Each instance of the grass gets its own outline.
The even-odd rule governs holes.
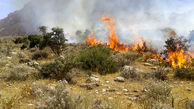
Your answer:
[[[89,91],[84,89],[79,86],[84,83],[89,76],[85,74],[86,70],[72,71],[77,73],[74,80],[78,81],[76,85],[72,85],[68,84],[65,86],[71,96],[72,102],[78,105],[75,109],[90,109],[99,107],[100,108],[104,107],[108,107],[112,109],[142,109],[141,104],[135,101],[129,101],[126,97],[133,97],[137,95],[143,97],[147,94],[142,93],[142,89],[152,80],[148,79],[144,79],[137,81],[126,80],[124,83],[115,82],[114,78],[121,75],[119,71],[115,73],[106,75],[94,74],[99,77],[100,82],[100,86],[94,89]],[[32,76],[34,73],[34,69],[29,76],[25,81],[16,80],[6,81],[6,78],[0,78],[0,95],[1,93],[0,102],[0,108],[5,108],[5,109],[9,108],[18,109],[18,108],[25,109],[34,109],[38,103],[41,99],[43,100],[48,99],[35,95],[34,91],[39,88],[33,86],[34,83],[39,84],[44,84],[37,87],[45,87],[56,88],[60,83],[58,80],[50,78],[41,78],[37,79]],[[22,59],[31,59],[31,55],[37,51],[32,49],[20,50],[20,45],[16,45],[10,40],[14,39],[10,37],[4,37],[0,39],[0,51],[4,51],[0,53],[0,75],[4,74],[8,74],[10,70],[14,71],[18,70],[17,67],[26,66],[21,68],[27,67],[27,70],[23,71],[23,70],[19,71],[20,73],[34,68],[20,63],[18,62]],[[184,108],[183,106],[187,105],[189,100],[191,100],[194,96],[194,81],[187,80],[183,79],[176,79],[167,75],[168,79],[168,85],[172,87],[172,91],[171,92],[174,98],[174,105],[175,109]],[[83,50],[90,48],[88,45],[78,45],[74,44],[72,45],[68,45],[67,50],[62,53],[64,57],[73,55],[77,55]],[[146,72],[152,72],[151,68],[152,66],[148,67],[143,65],[144,61],[141,61],[141,58],[138,58],[133,61],[132,59],[132,64],[127,62],[128,64]],[[49,63],[58,58],[49,53],[48,58],[36,60],[38,63],[42,64]],[[161,101],[160,103],[152,103],[156,106],[171,106],[170,102],[165,102]],[[56,94],[58,94],[54,91],[45,91],[46,97],[51,97]],[[109,92],[104,95],[101,91],[104,89],[116,89],[116,92]],[[128,92],[123,92],[122,88],[123,89],[128,89]],[[96,89],[100,93],[96,94]],[[109,97],[113,97],[110,101]],[[10,54],[7,58],[7,53]],[[139,92],[134,92],[135,89]],[[48,101],[54,104],[55,102]],[[105,82],[108,80],[110,83]],[[188,91],[189,88],[192,91]],[[153,90],[148,92],[154,92]],[[42,104],[46,104],[43,101]],[[78,95],[80,97],[78,100]],[[152,96],[148,98],[153,98]],[[10,46],[10,48],[7,47]]]

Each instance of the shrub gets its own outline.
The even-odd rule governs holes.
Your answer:
[[[43,40],[40,47],[42,49],[48,46],[49,47],[51,48],[53,52],[57,55],[60,55],[65,47],[66,47],[65,44],[65,43],[67,40],[64,35],[63,30],[62,28],[57,28],[59,27],[55,28],[52,28],[52,32],[48,33],[45,33],[46,31],[45,26],[44,28],[40,27],[39,29],[43,32],[42,34],[43,36]]]
[[[40,35],[32,34],[28,36],[28,40],[30,41],[30,45],[29,46],[30,48],[34,48],[35,46],[39,46],[40,45],[42,41],[42,37]]]
[[[139,101],[140,105],[145,109],[156,109],[157,105],[162,104],[162,108],[164,106],[168,106],[172,105],[173,108],[174,104],[174,99],[173,99],[171,91],[172,89],[166,82],[160,81],[153,81],[149,83],[145,88],[145,90],[146,90],[144,95]]]
[[[19,44],[24,43],[29,39],[26,37],[22,37],[24,38],[18,37],[20,38],[16,38],[13,42],[16,44]]]
[[[104,47],[100,45],[99,46],[95,46],[85,50],[81,51],[79,56],[78,57],[78,62],[80,62],[80,66],[84,69],[88,70],[97,71],[101,74],[105,74],[112,73],[116,72],[118,69],[116,63],[112,58],[110,55],[111,55],[111,53],[110,49]]]
[[[177,77],[181,79],[183,79],[194,80],[194,69],[192,68],[178,68],[176,69],[175,70],[175,77]]]
[[[81,104],[82,101],[80,97],[79,97],[75,99],[71,96],[70,95],[66,88],[65,84],[62,80],[56,87],[52,87],[45,84],[34,84],[32,87],[33,94],[38,98],[38,99],[35,104],[35,109],[77,109],[78,105]]]
[[[127,52],[123,53],[117,53],[111,57],[113,57],[113,58],[116,62],[119,67],[122,67],[126,65],[131,65],[134,61],[140,57],[140,55],[134,52]]]
[[[2,77],[7,81],[15,80],[16,81],[25,81],[34,70],[26,65],[20,65],[14,66],[16,65],[12,65],[10,66],[6,69],[6,70],[4,74],[2,74]]]
[[[41,69],[40,71],[41,75],[45,78],[53,78],[60,79],[64,78],[68,81],[71,81],[72,78],[68,77],[71,76],[67,73],[74,67],[75,67],[75,62],[73,57],[69,57],[63,58],[61,57],[57,59],[50,63],[43,64]]]
[[[40,59],[44,59],[48,58],[49,54],[45,51],[41,51],[43,50],[35,52],[32,56],[32,59],[36,60]]]
[[[157,80],[162,80],[163,81],[168,79],[168,78],[167,74],[168,76],[168,71],[164,69],[166,68],[164,67],[158,67],[157,69],[152,72],[154,78],[159,79]]]

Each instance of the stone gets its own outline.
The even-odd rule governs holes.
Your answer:
[[[80,87],[84,88],[88,85],[85,84],[81,84]]]
[[[157,59],[149,59],[146,61],[155,65],[159,65],[160,63],[161,62]]]
[[[152,70],[157,70],[157,67],[151,67]]]
[[[128,100],[133,101],[137,100],[137,97],[127,97]]]
[[[108,97],[108,100],[113,100],[113,98],[112,97]]]
[[[92,90],[93,88],[93,86],[91,85],[86,85],[87,90]]]
[[[149,63],[145,63],[142,65],[147,66],[151,66],[153,65]]]
[[[139,91],[136,90],[132,91],[137,93]]]
[[[127,79],[131,78],[132,79],[139,79],[141,77],[142,71],[138,69],[131,66],[126,66],[128,65],[124,66],[121,70],[121,76]]]
[[[111,82],[107,80],[106,82],[107,84]]]
[[[115,81],[120,82],[125,82],[125,79],[122,77],[117,77],[113,80]]]
[[[187,87],[186,90],[190,92],[191,91],[193,91],[191,89]]]
[[[94,76],[89,77],[86,81],[87,83],[98,82],[99,82],[99,78]]]
[[[102,89],[102,93],[106,92],[106,89]]]
[[[124,92],[128,92],[128,90],[126,89],[121,90]]]
[[[116,89],[110,89],[107,91],[112,92],[116,92]]]

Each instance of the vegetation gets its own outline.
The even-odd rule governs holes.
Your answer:
[[[36,51],[36,52],[32,54],[32,59],[36,60],[41,59],[47,59],[49,55],[49,53],[45,51],[41,50],[42,51]]]
[[[163,109],[164,108],[170,109],[170,107],[174,107],[174,97],[173,99],[171,91],[173,89],[165,82],[159,81],[154,81],[150,82],[146,87],[145,85],[145,89],[146,91],[144,95],[139,101],[143,109],[151,109],[155,108],[154,109],[159,107]]]
[[[157,80],[162,80],[163,81],[168,79],[168,76],[167,76],[169,72],[170,71],[165,70],[165,68],[163,67],[158,67],[157,69],[152,72],[154,78],[159,79]]]
[[[179,68],[175,69],[175,77],[177,77],[181,79],[183,79],[194,80],[194,69],[192,68],[186,68],[182,67],[184,68]]]
[[[68,74],[69,71],[74,67],[75,67],[75,62],[73,58],[74,57],[69,57],[63,58],[61,57],[57,59],[50,63],[43,64],[41,69],[40,71],[41,75],[45,78],[50,78],[61,79],[65,78],[69,83],[72,79],[71,75]]]
[[[66,40],[64,36],[63,29],[61,28],[56,27],[58,28],[52,28],[52,32],[48,33],[46,33],[46,29],[47,28],[43,27],[38,28],[40,29],[41,32],[42,30],[43,40],[41,45],[41,49],[42,49],[48,46],[49,47],[50,47],[55,54],[59,56],[61,54],[65,47],[65,43],[67,40],[67,38]]]
[[[109,48],[104,47],[100,45],[99,46],[95,46],[90,48],[83,51],[81,51],[80,55],[78,57],[78,61],[80,64],[81,68],[88,70],[96,71],[103,75],[105,74],[114,73],[118,70],[118,68],[115,61],[111,57],[111,52]]]

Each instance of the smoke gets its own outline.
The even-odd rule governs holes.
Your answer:
[[[24,8],[23,14],[23,18],[27,21],[28,19],[28,26],[35,25],[31,27],[26,27],[26,29],[32,29],[36,30],[38,26],[44,25],[50,28],[58,26],[64,28],[64,30],[70,34],[68,38],[72,42],[79,40],[83,40],[84,31],[89,30],[96,33],[96,37],[104,41],[108,39],[108,33],[109,31],[105,22],[105,24],[101,22],[101,15],[110,16],[116,19],[115,26],[116,32],[120,41],[125,43],[129,43],[133,42],[136,36],[143,37],[147,40],[152,40],[153,44],[161,47],[164,41],[164,31],[160,31],[165,28],[172,28],[180,34],[186,36],[190,30],[194,30],[194,23],[191,19],[190,13],[192,12],[193,8],[188,8],[194,6],[192,0],[185,0],[186,4],[191,4],[188,7],[184,5],[182,1],[168,0],[31,0]]]

